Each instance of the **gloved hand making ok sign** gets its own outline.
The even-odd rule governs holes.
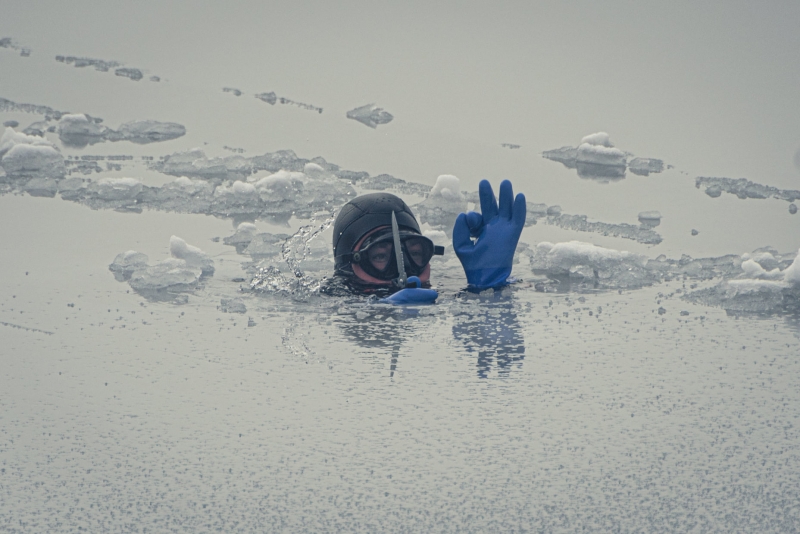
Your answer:
[[[511,272],[514,254],[526,219],[526,201],[524,195],[520,193],[514,198],[511,181],[505,180],[500,184],[499,207],[490,184],[487,180],[482,180],[479,185],[481,213],[472,212],[460,214],[456,220],[453,232],[453,241],[454,249],[465,271],[469,285],[476,289],[494,288],[504,285]]]

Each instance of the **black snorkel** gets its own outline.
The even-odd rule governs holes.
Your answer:
[[[393,281],[396,286],[402,289],[406,287],[407,278],[405,268],[399,229],[395,213],[393,210],[391,216],[392,229],[394,248],[398,272],[398,277]]]

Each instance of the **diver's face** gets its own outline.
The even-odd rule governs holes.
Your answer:
[[[392,258],[392,254],[393,248],[392,244],[386,243],[379,243],[369,248],[368,255],[369,260],[374,267],[380,271],[385,270]]]

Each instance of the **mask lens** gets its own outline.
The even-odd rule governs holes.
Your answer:
[[[393,250],[393,244],[386,242],[379,242],[371,246],[367,252],[367,260],[376,271],[381,272],[386,270],[394,259]]]
[[[404,244],[405,254],[411,264],[420,269],[426,266],[433,255],[433,245],[429,239],[422,237],[411,237],[404,240]]]

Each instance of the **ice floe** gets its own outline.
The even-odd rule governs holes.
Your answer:
[[[374,104],[368,104],[356,108],[347,112],[346,117],[357,121],[371,128],[375,129],[378,125],[387,124],[393,120],[394,116],[382,108],[378,107]]]
[[[266,92],[260,93],[255,95],[256,98],[271,105],[275,105],[277,101],[277,95],[273,92]]]
[[[8,126],[0,137],[0,158],[2,158],[10,149],[19,144],[24,144],[42,146],[47,146],[54,147],[53,143],[41,136],[33,135],[15,131],[12,127]]]
[[[800,199],[800,190],[783,190],[775,187],[759,184],[743,178],[736,179],[716,177],[697,177],[695,182],[697,188],[705,187],[705,191],[707,195],[713,198],[719,197],[723,191],[724,192],[736,195],[739,199],[762,199],[773,198],[793,202]]]
[[[117,281],[127,281],[135,271],[146,269],[149,259],[147,255],[133,250],[131,250],[118,254],[109,266],[109,270],[113,272]]]
[[[2,157],[0,162],[8,177],[14,178],[37,177],[47,177],[52,178],[63,177],[66,171],[63,157],[59,151],[47,144],[35,144],[19,143],[12,146]]]
[[[186,243],[186,241],[181,238],[174,235],[170,237],[170,252],[173,257],[179,259],[184,260],[189,268],[199,268],[203,274],[213,274],[214,270],[214,263],[208,254],[197,247]]]
[[[690,301],[707,305],[718,306],[730,312],[753,313],[800,313],[800,250],[787,266],[788,259],[783,257],[779,259],[769,252],[757,251],[752,255],[746,254],[741,264],[741,273],[735,279],[725,280],[714,286],[689,293],[685,298]]]
[[[46,106],[26,103],[17,103],[7,99],[0,97],[0,111],[7,112],[19,112],[37,114],[44,116],[46,120],[59,120],[65,113]]]
[[[188,244],[182,239],[173,235],[170,239],[170,249],[171,257],[150,265],[145,254],[131,250],[118,254],[108,268],[118,281],[127,281],[132,289],[146,298],[153,300],[169,300],[179,303],[186,302],[186,297],[179,294],[193,291],[204,277],[213,275],[214,269],[213,260],[204,252],[198,248]]]
[[[428,224],[435,228],[444,229],[448,232],[452,230],[455,220],[460,213],[467,211],[467,203],[466,196],[461,191],[459,178],[453,175],[440,175],[424,201],[411,208],[417,215],[420,221]]]
[[[556,291],[590,289],[633,289],[675,279],[700,281],[721,280],[718,286],[697,291],[692,294],[699,302],[708,297],[713,304],[720,304],[733,290],[736,295],[757,291],[762,285],[765,290],[781,292],[781,288],[787,290],[783,297],[799,296],[800,262],[793,253],[782,255],[770,247],[759,249],[750,254],[702,258],[694,258],[685,255],[678,259],[670,259],[663,255],[651,260],[643,255],[601,247],[592,244],[576,241],[562,243],[543,242],[522,251],[521,255],[529,257],[530,266],[535,275],[546,278],[533,281],[539,291]],[[800,303],[793,304],[800,309]]]
[[[609,223],[589,221],[587,216],[583,215],[557,214],[553,214],[549,213],[550,208],[548,208],[548,215],[545,220],[546,224],[557,226],[565,229],[577,231],[597,233],[606,236],[611,236],[634,240],[641,243],[653,245],[661,243],[663,239],[661,235],[645,224],[639,225],[635,225],[624,223]]]
[[[172,300],[179,293],[191,292],[197,287],[201,274],[201,270],[197,268],[191,268],[184,259],[168,258],[142,269],[134,271],[128,281],[129,285],[138,293],[153,300]]]
[[[0,40],[0,48],[4,48],[12,50],[19,52],[22,57],[26,57],[30,56],[31,52],[30,48],[19,44],[17,41],[12,38],[8,37],[2,37]]]
[[[101,124],[101,119],[93,118],[85,114],[66,114],[60,118],[57,128],[60,140],[66,145],[73,147],[81,147],[107,141],[128,141],[141,144],[166,141],[183,136],[186,132],[185,127],[176,123],[147,120],[139,120],[123,123],[118,130],[111,129]]]
[[[585,283],[593,287],[618,288],[636,288],[654,283],[660,277],[646,269],[647,258],[637,254],[609,249],[578,241],[561,243],[542,242],[529,250],[531,269],[537,274],[544,274],[553,279],[571,283]]]
[[[222,239],[225,245],[234,246],[239,254],[243,253],[257,233],[257,228],[255,224],[248,222],[242,222],[237,227],[235,233]]]
[[[561,163],[571,169],[575,169],[580,177],[597,181],[601,183],[607,183],[625,178],[626,169],[630,169],[634,174],[647,176],[651,173],[663,172],[664,164],[662,160],[651,158],[634,158],[628,162],[629,154],[615,147],[610,138],[609,134],[605,132],[598,132],[583,137],[578,147],[567,146],[543,152],[543,157]]]
[[[660,211],[643,211],[638,214],[638,219],[642,225],[651,228],[660,225],[661,219],[662,217]]]
[[[113,69],[114,75],[122,77],[126,77],[134,81],[140,81],[144,76],[143,70],[137,68],[125,67],[120,62],[112,60],[106,60],[84,57],[58,55],[54,58],[59,62],[72,65],[77,68],[92,67],[96,70],[102,72],[108,72]],[[160,81],[159,76],[151,76],[150,81]]]
[[[175,139],[186,134],[185,126],[175,123],[150,120],[137,120],[121,124],[117,131],[117,135],[120,140],[125,140],[140,144],[159,142]],[[108,140],[118,140],[112,137]]]
[[[651,173],[659,173],[664,171],[664,163],[661,159],[647,158],[641,158],[637,157],[632,159],[628,163],[628,169],[634,174],[642,176],[647,176]]]

